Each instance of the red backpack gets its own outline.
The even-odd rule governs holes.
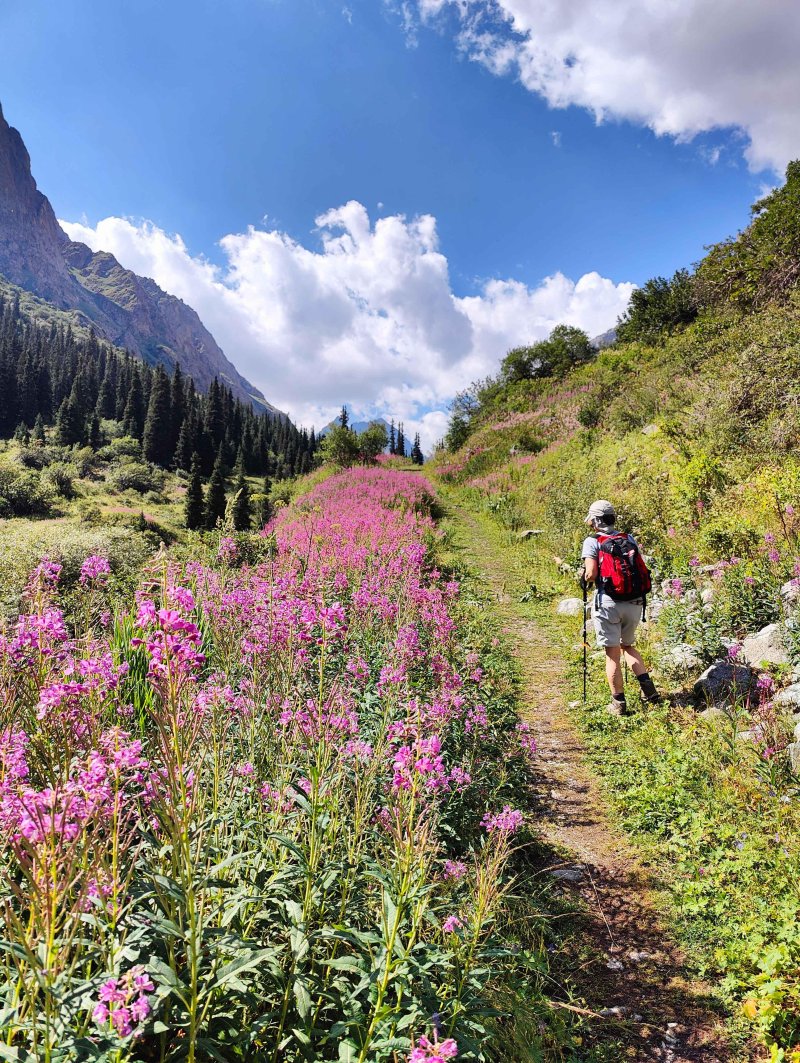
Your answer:
[[[639,551],[637,544],[631,535],[619,532],[611,535],[598,534],[597,539],[599,545],[598,558],[598,574],[596,584],[598,591],[598,604],[605,592],[615,601],[632,601],[641,598],[645,604],[647,594],[652,590],[651,574]]]

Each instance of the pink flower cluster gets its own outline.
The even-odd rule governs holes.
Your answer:
[[[407,1063],[444,1063],[449,1059],[455,1059],[458,1054],[458,1046],[454,1039],[448,1038],[440,1042],[435,1034],[433,1042],[423,1035],[418,1040],[407,1059]]]
[[[522,826],[524,819],[523,813],[519,810],[512,809],[510,805],[504,805],[501,812],[493,814],[487,812],[480,823],[489,834],[497,832],[506,835],[514,833]]]
[[[98,1025],[111,1025],[120,1037],[129,1037],[135,1033],[137,1028],[148,1019],[152,1010],[149,995],[153,993],[155,986],[142,965],[133,968],[120,978],[111,977],[100,988],[97,1001],[92,1012],[92,1017]]]
[[[91,585],[100,585],[104,584],[111,573],[111,568],[107,559],[98,555],[91,555],[82,562],[79,583],[84,586]]]

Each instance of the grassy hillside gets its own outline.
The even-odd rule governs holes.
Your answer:
[[[754,221],[740,236],[712,250],[694,273],[652,282],[633,304],[615,345],[559,374],[545,363],[550,350],[510,353],[497,380],[484,381],[457,401],[449,439],[457,445],[436,457],[437,472],[471,507],[495,517],[499,549],[511,551],[528,576],[516,593],[544,605],[575,592],[584,514],[593,498],[610,498],[617,506],[623,528],[636,532],[657,576],[658,621],[650,624],[645,646],[659,682],[671,695],[667,707],[621,722],[605,718],[599,654],[593,655],[589,705],[580,712],[582,725],[602,769],[623,825],[639,838],[670,890],[676,924],[703,971],[721,980],[721,991],[734,1014],[763,1033],[773,1060],[800,1061],[800,822],[796,760],[800,699],[788,687],[800,677],[800,618],[796,604],[800,563],[800,294],[796,282],[800,260],[800,174],[790,167],[787,185],[756,208]],[[753,686],[747,696],[717,698],[712,707],[693,690],[700,672],[715,661],[743,663],[743,640],[774,622],[783,645],[772,662],[751,658]],[[575,630],[576,680],[571,696],[578,697],[579,632]]]

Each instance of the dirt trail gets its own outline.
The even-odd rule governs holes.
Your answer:
[[[687,976],[681,953],[666,931],[658,913],[651,877],[622,835],[610,823],[607,808],[577,729],[570,719],[564,697],[566,662],[544,629],[524,616],[524,611],[505,589],[510,578],[478,519],[464,509],[451,507],[450,512],[466,534],[460,544],[496,600],[499,614],[522,669],[522,712],[535,730],[539,751],[539,791],[544,839],[557,850],[542,871],[560,877],[563,890],[579,893],[585,913],[572,933],[570,976],[587,1008],[606,1015],[594,1023],[618,1034],[626,1046],[622,1058],[667,1063],[727,1063],[748,1057],[730,1052],[722,1019],[708,998],[708,988]]]

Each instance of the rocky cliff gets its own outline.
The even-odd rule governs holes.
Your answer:
[[[19,132],[7,124],[0,106],[0,273],[8,280],[63,310],[75,310],[93,326],[99,335],[152,363],[160,362],[171,365],[179,360],[185,373],[192,376],[200,390],[205,390],[216,375],[239,397],[263,409],[273,409],[260,392],[239,373],[190,306],[159,288],[152,279],[141,277],[121,266],[114,256],[104,252],[93,253],[86,245],[70,241],[59,225],[48,199],[38,190],[31,171],[30,158]]]

